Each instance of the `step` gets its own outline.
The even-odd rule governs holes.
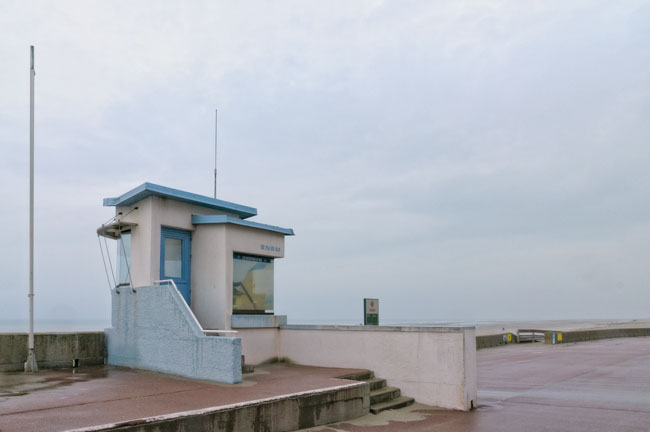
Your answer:
[[[400,397],[401,393],[401,389],[394,387],[383,387],[383,388],[376,390],[370,392],[370,405],[382,403]]]
[[[382,378],[380,378],[374,377],[376,378],[372,378],[364,380],[366,382],[370,385],[370,391],[372,391],[380,389],[386,387],[386,380]]]
[[[359,381],[363,381],[368,380],[374,378],[374,372],[369,370],[363,372],[346,375],[339,377],[339,378],[352,380]]]
[[[373,414],[377,414],[381,412],[386,410],[397,409],[405,407],[410,405],[414,403],[414,399],[410,397],[399,397],[392,400],[383,403],[375,404],[370,406],[370,412]]]

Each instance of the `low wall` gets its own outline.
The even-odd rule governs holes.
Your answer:
[[[68,432],[98,432],[102,431],[141,432],[158,432],[199,431],[226,432],[270,431],[279,432],[292,431],[357,418],[369,412],[369,384],[354,383],[323,391],[311,391],[285,396],[192,411],[126,421],[119,423],[76,429]]]
[[[205,336],[183,299],[173,286],[149,286],[151,287],[125,288],[112,290],[112,328],[106,329],[108,364],[151,370],[193,378],[204,379],[230,383],[241,382],[241,339],[232,337]]]
[[[279,328],[260,328],[256,329],[248,328],[237,328],[237,337],[241,338],[242,344],[242,353],[246,359],[246,363],[252,365],[259,365],[276,361],[283,357],[280,351],[280,341],[279,343],[280,332]]]
[[[650,328],[616,328],[612,329],[606,329],[588,330],[563,332],[559,331],[550,331],[544,333],[544,342],[547,344],[554,344],[580,342],[612,338],[633,337],[646,337],[650,336]]]
[[[488,335],[476,336],[476,350],[494,347],[507,344],[517,343],[517,337],[512,333],[501,333],[503,334]]]
[[[103,364],[105,355],[105,338],[103,332],[81,332],[77,333],[35,333],[34,346],[35,354],[39,368],[45,368],[72,367],[75,359],[79,360],[79,366]],[[23,371],[27,355],[28,333],[0,333],[0,372]]]
[[[477,405],[476,358],[476,338],[474,328],[443,327],[437,328],[423,327],[353,326],[290,326],[273,329],[238,329],[247,363],[253,364],[276,358],[299,364],[329,367],[361,368],[373,370],[378,377],[385,378],[391,386],[399,387],[404,395],[414,397],[418,402],[451,409],[468,410]]]

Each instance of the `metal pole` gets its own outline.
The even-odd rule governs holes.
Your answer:
[[[29,244],[29,300],[30,314],[27,361],[24,366],[25,372],[36,372],[38,368],[34,352],[34,273],[33,269],[34,255],[34,88],[35,80],[34,57],[34,46],[30,46],[30,51],[30,115],[30,203]]]
[[[214,169],[214,197],[216,200],[217,194],[217,136],[218,114],[218,110],[215,110],[215,148]]]

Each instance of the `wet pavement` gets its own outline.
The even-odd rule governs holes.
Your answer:
[[[58,431],[206,408],[281,396],[306,391],[329,388],[352,383],[335,377],[362,372],[358,369],[347,369],[292,366],[278,364],[256,369],[254,373],[244,375],[244,382],[237,384],[224,384],[180,378],[156,373],[109,366],[100,366],[63,370],[42,370],[35,374],[15,373],[0,373],[0,432],[27,431]]]
[[[322,432],[455,431],[516,431],[533,432],[566,431],[576,432],[589,431],[650,432],[650,338],[627,338],[573,344],[553,345],[535,344],[505,346],[478,351],[479,408],[469,413],[441,410],[417,403],[404,409],[368,415],[354,421],[309,429]],[[228,404],[335,386],[350,382],[334,378],[360,371],[337,369],[277,365],[259,369],[253,374],[247,374],[243,383],[231,385],[184,379],[155,373],[106,366],[57,371],[42,371],[36,374],[0,373],[0,431],[55,431]]]
[[[452,432],[500,431],[547,432],[552,431],[589,432],[608,431],[625,432],[629,431],[650,432],[650,338],[625,338],[575,344],[553,345],[534,344],[505,346],[478,351],[479,408],[469,413],[439,410],[425,405],[415,404],[405,409],[384,412],[376,416],[370,414],[354,421],[309,429],[309,431],[330,432],[336,431],[357,432],[393,431]]]

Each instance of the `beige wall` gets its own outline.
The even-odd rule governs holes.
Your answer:
[[[137,203],[136,205],[127,207],[116,207],[116,214],[122,213],[124,216],[119,219],[138,224],[131,231],[131,259],[130,270],[133,286],[142,286],[151,285],[152,280],[150,276],[152,269],[151,254],[153,241],[151,228],[152,222],[152,199],[148,198]]]
[[[244,329],[238,328],[236,336],[241,338],[242,342],[242,353],[246,358],[245,360],[247,364],[257,365],[274,361],[283,356],[280,350],[280,330],[277,328],[256,328]]]
[[[463,331],[464,345],[464,378],[465,388],[464,397],[465,409],[478,407],[477,386],[478,386],[477,379],[476,332],[475,329]]]
[[[192,243],[192,265],[191,285],[192,309],[204,329],[228,329],[229,316],[232,301],[224,287],[227,285],[227,269],[229,260],[226,251],[226,225],[198,225]]]
[[[378,377],[387,379],[389,385],[399,387],[404,395],[414,397],[418,402],[451,409],[468,410],[472,405],[477,406],[475,330],[470,328],[363,327],[359,326],[289,326],[281,329],[239,329],[238,335],[242,340],[242,354],[246,356],[246,363],[257,364],[274,357],[281,358],[299,364],[331,367],[362,368],[373,370]]]

